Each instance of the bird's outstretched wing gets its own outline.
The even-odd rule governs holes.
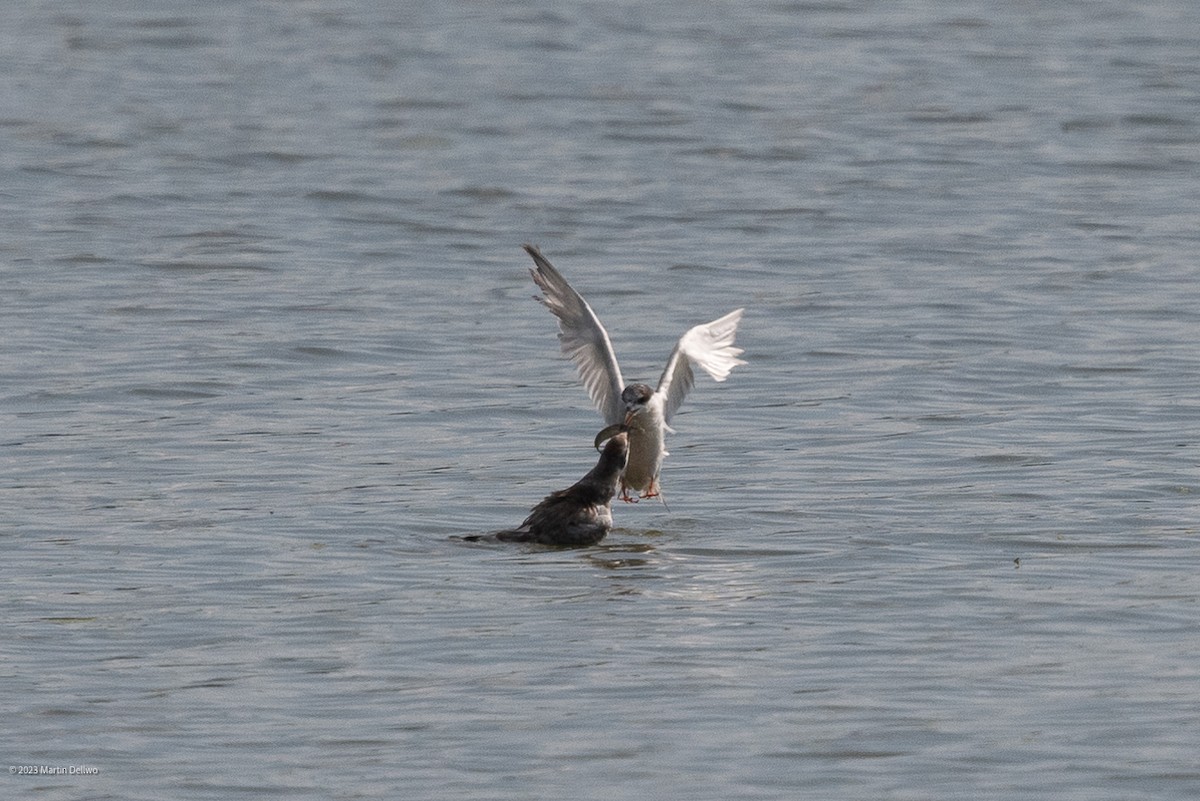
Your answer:
[[[691,366],[693,362],[705,371],[716,381],[723,382],[735,366],[747,363],[737,358],[744,350],[733,346],[737,328],[744,310],[740,308],[720,318],[708,323],[696,326],[686,332],[677,343],[660,378],[656,393],[664,396],[664,419],[669,422],[694,384],[694,376]]]
[[[543,297],[537,297],[559,320],[561,350],[576,364],[580,376],[592,400],[608,424],[619,423],[625,418],[621,395],[624,385],[619,366],[606,331],[591,308],[535,246],[527,244],[522,246],[537,266],[529,271],[535,283],[543,291]]]

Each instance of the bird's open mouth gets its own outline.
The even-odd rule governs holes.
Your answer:
[[[608,426],[599,431],[594,440],[594,449],[599,450],[602,443],[620,433],[628,431],[628,426],[624,423],[616,423]]]

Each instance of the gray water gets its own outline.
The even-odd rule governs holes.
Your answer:
[[[50,799],[1193,799],[1200,796],[1200,527],[1200,6],[1187,0],[1069,2],[491,3],[66,0],[10,3],[0,30],[0,505],[5,633],[0,659],[4,760],[67,773],[7,776],[3,797]],[[584,474],[600,422],[557,345],[553,318],[532,300],[522,241],[538,243],[609,325],[627,380],[653,380],[684,329],[743,305],[745,365],[719,386],[702,375],[676,423],[662,480],[669,504],[617,505],[615,531],[599,547],[570,551],[465,544],[453,537],[513,526],[539,498]]]

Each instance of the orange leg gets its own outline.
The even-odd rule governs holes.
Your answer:
[[[652,479],[645,492],[641,494],[640,498],[651,498],[660,496],[660,491],[657,478]]]

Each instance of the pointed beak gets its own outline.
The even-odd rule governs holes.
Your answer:
[[[636,413],[637,409],[629,409],[625,417],[623,425],[628,426],[630,425],[633,418]]]

